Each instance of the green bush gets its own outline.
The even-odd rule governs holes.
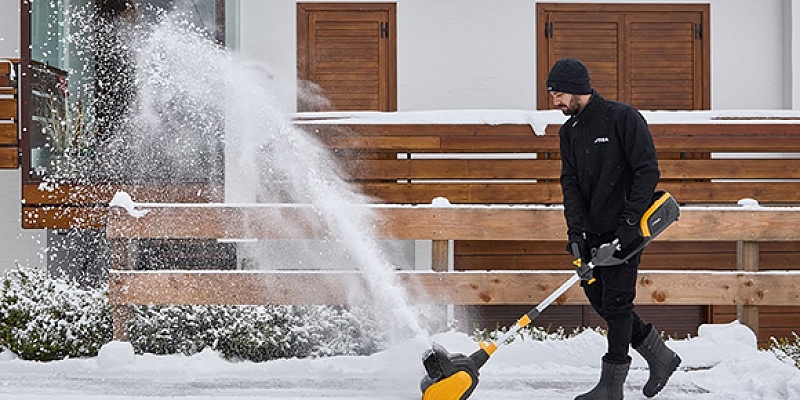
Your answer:
[[[385,338],[370,314],[363,309],[332,306],[143,306],[133,308],[133,315],[128,326],[132,345],[137,353],[168,354],[180,353],[191,355],[209,347],[229,358],[259,362],[279,358],[293,358],[371,354],[385,347]],[[48,278],[46,272],[36,269],[18,269],[6,273],[0,295],[0,349],[6,348],[26,360],[50,361],[70,357],[95,356],[103,345],[111,340],[112,328],[111,314],[106,288],[86,290],[73,281]]]
[[[167,354],[180,353],[190,355],[208,348],[218,351],[227,358],[247,360],[258,362],[280,358],[298,358],[343,355],[364,355],[373,353],[385,347],[384,339],[369,315],[363,310],[332,306],[196,306],[147,306],[135,308],[129,328],[133,347],[139,353]]]
[[[770,343],[769,350],[773,352],[776,356],[778,358],[785,361],[792,361],[797,368],[800,368],[800,337],[794,330],[792,333],[793,337],[793,341],[789,339],[783,338],[778,339],[774,337],[770,337]]]
[[[83,290],[75,282],[48,278],[46,272],[36,269],[19,269],[7,272],[3,278],[0,300],[0,345],[26,360],[50,361],[69,357],[96,356],[101,346],[111,340],[111,315],[105,292],[101,290]]]

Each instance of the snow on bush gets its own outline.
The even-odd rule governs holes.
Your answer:
[[[21,358],[30,360],[49,361],[70,357],[95,356],[102,345],[111,340],[111,315],[105,292],[100,290],[85,290],[80,288],[77,283],[65,280],[48,278],[46,272],[38,269],[19,269],[8,271],[4,276],[0,301],[0,346],[9,349]]]
[[[793,343],[791,340],[784,338],[779,339],[774,337],[770,337],[770,350],[775,354],[777,358],[786,362],[791,362],[798,368],[800,368],[800,336],[794,331],[792,332],[793,338]]]
[[[227,358],[259,362],[279,358],[298,358],[343,355],[364,355],[371,354],[385,347],[385,339],[365,310],[331,306],[148,306],[136,308],[130,327],[132,345],[137,352],[161,354],[183,353],[188,355],[197,353],[207,348],[218,351]]]
[[[143,306],[133,308],[133,316],[128,327],[133,347],[139,353],[168,354],[178,353],[193,354],[208,348],[218,351],[228,358],[260,362],[272,359],[372,354],[386,347],[386,338],[368,310],[335,306]],[[111,312],[107,297],[107,288],[85,289],[73,281],[49,278],[45,271],[27,268],[8,271],[3,279],[0,297],[0,349],[6,348],[25,360],[49,361],[71,357],[96,356],[101,347],[112,339]]]

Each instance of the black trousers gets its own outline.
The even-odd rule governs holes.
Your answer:
[[[641,252],[622,265],[599,267],[594,268],[593,275],[596,280],[591,285],[582,280],[581,285],[594,310],[605,320],[608,326],[608,348],[603,360],[609,363],[620,364],[630,362],[628,354],[630,346],[636,347],[642,343],[651,329],[651,325],[645,324],[634,310],[633,302],[635,298],[638,268],[641,256]],[[590,245],[596,248],[599,238],[592,238],[596,241],[590,241]]]

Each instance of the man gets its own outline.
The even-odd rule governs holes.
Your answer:
[[[621,259],[643,242],[638,224],[650,203],[660,176],[655,148],[647,124],[639,112],[629,105],[604,99],[592,88],[587,67],[575,58],[564,58],[555,63],[548,76],[547,87],[555,106],[570,117],[559,131],[562,163],[561,181],[569,240],[567,251],[577,248],[579,254],[572,254],[587,262],[600,245],[619,239],[617,257]],[[581,284],[590,303],[608,325],[608,350],[603,357],[600,381],[591,391],[579,396],[575,400],[623,400],[623,386],[630,366],[629,345],[638,351],[648,363],[650,376],[642,391],[648,398],[657,395],[681,361],[677,354],[668,348],[652,325],[643,323],[633,307],[640,254],[636,254],[620,265],[595,267],[592,273],[595,281],[582,280]]]

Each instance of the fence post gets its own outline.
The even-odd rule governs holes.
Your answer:
[[[116,304],[112,302],[112,328],[113,340],[120,341],[129,341],[130,337],[127,325],[132,315],[131,305]],[[128,270],[132,269],[131,239],[114,239],[110,241],[111,255],[111,268],[117,270]]]
[[[432,249],[431,270],[438,272],[448,272],[448,261],[449,257],[448,246],[448,240],[432,240]]]
[[[754,272],[759,270],[759,243],[748,241],[737,241],[737,266],[738,270],[743,271]],[[737,316],[739,321],[750,328],[755,334],[758,339],[759,332],[759,310],[757,305],[745,305],[741,304],[737,306]]]

